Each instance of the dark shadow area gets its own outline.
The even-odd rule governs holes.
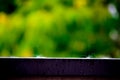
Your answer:
[[[118,60],[107,60],[85,59],[0,59],[0,68],[1,78],[30,78],[51,77],[68,77],[66,76],[75,77],[86,77],[107,78],[119,78],[120,71],[119,67],[120,67],[119,63],[120,61]],[[3,77],[4,76],[6,77]]]

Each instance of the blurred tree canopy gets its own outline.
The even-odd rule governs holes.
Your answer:
[[[119,39],[120,33],[120,23],[119,25],[120,17],[119,15],[120,11],[120,1],[118,0],[0,0],[0,56],[4,56],[11,57],[9,56],[24,57],[35,57],[37,56],[44,57],[88,57],[97,58],[102,57],[115,58],[119,58],[120,56],[120,37]]]

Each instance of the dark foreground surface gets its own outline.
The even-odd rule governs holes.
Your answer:
[[[116,60],[100,59],[17,59],[19,58],[15,59],[5,58],[4,59],[0,59],[0,72],[1,76],[0,77],[1,79],[6,78],[10,80],[120,80],[120,60]]]
[[[8,80],[120,80],[120,78],[112,77],[114,78],[106,77],[96,77],[92,76],[94,77],[28,77],[24,78],[26,77],[20,78],[11,78]]]

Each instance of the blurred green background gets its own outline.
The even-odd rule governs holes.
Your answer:
[[[0,56],[3,57],[13,57],[11,56],[18,57],[63,57],[68,58],[66,57],[85,58],[119,58],[120,56],[120,15],[119,17],[120,9],[120,0],[0,0]]]

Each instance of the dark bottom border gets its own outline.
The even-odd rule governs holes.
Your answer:
[[[2,76],[11,77],[40,77],[40,76],[42,77],[49,76],[47,77],[56,76],[73,76],[71,77],[75,76],[75,77],[79,76],[84,77],[82,76],[93,77],[120,77],[120,60],[113,60],[91,59],[15,59],[3,58],[5,59],[0,59],[0,73],[2,78]]]
[[[9,80],[120,80],[120,78],[118,77],[104,77],[100,76],[102,77],[98,76],[100,77],[96,76],[71,76],[73,77],[69,76],[48,76],[44,77],[17,77],[9,78]]]

